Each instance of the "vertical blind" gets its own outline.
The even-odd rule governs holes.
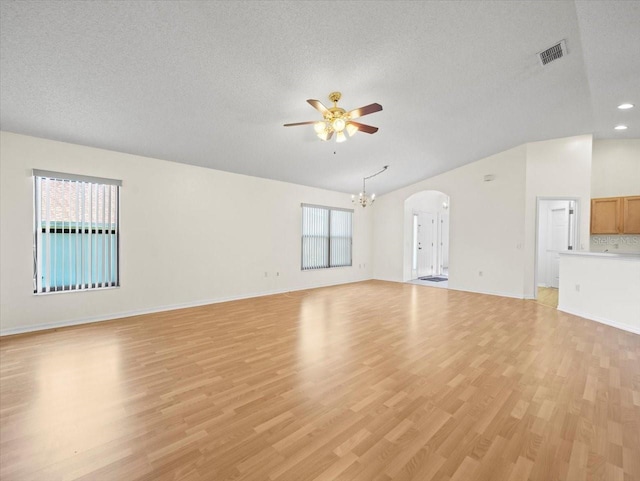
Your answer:
[[[122,183],[117,180],[97,178],[34,170],[35,198],[34,292],[40,293],[114,287],[119,285],[119,190]]]
[[[326,268],[352,265],[352,210],[338,209],[320,206],[302,204],[302,270]]]

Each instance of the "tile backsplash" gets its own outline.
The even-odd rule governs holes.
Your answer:
[[[640,253],[640,235],[592,235],[590,238],[590,250],[595,252],[629,253]]]

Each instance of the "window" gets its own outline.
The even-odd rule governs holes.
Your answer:
[[[119,286],[119,193],[121,182],[117,180],[89,177],[34,170],[35,194],[34,265],[34,293],[40,293],[81,290]]]
[[[302,270],[347,266],[352,266],[352,210],[341,209],[302,204]]]

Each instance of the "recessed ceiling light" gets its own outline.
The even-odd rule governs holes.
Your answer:
[[[625,110],[630,109],[634,107],[634,104],[628,103],[623,103],[618,106],[618,109]]]
[[[626,130],[627,128],[627,126],[625,125],[617,125],[615,128],[615,130]]]

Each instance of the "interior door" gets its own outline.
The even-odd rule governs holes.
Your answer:
[[[417,269],[418,277],[430,276],[434,274],[434,214],[426,212],[419,212],[418,216]]]
[[[569,205],[551,209],[548,225],[548,231],[547,258],[549,263],[548,268],[548,277],[551,287],[559,288],[559,252],[567,250],[569,243]]]

